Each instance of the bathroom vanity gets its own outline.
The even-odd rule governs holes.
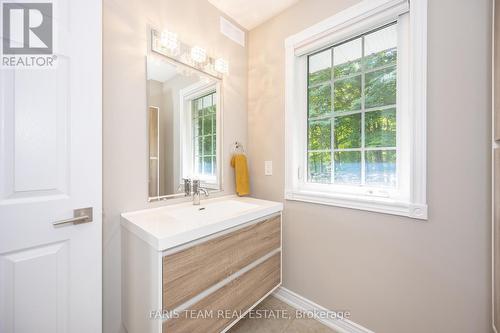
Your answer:
[[[281,219],[282,203],[232,196],[203,200],[201,206],[195,206],[190,202],[122,214],[122,318],[128,333],[160,333],[201,332],[206,333],[226,331],[281,284]]]

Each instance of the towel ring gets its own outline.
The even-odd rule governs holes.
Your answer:
[[[233,153],[241,153],[245,154],[245,150],[243,146],[240,142],[236,141],[237,142],[234,142],[232,150]]]

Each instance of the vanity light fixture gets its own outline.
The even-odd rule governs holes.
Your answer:
[[[195,46],[191,48],[191,56],[192,60],[198,63],[203,63],[206,61],[207,57],[206,50],[200,47],[196,46]]]
[[[160,32],[159,30],[151,29],[151,51],[191,67],[201,70],[210,75],[216,78],[221,78],[229,72],[229,64],[227,60],[222,58],[215,59],[210,56],[204,48],[197,46],[192,47],[178,39],[177,33],[167,30]]]
[[[227,74],[228,72],[229,67],[228,63],[225,59],[221,58],[219,58],[215,60],[214,67],[216,71],[222,74]]]
[[[177,35],[175,32],[168,31],[164,31],[161,33],[161,37],[160,42],[162,46],[170,50],[170,52],[174,52],[178,47],[179,45]]]

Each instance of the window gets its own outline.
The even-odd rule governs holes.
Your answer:
[[[194,167],[194,174],[201,179],[208,180],[215,177],[216,171],[216,102],[215,91],[208,94],[197,98],[192,101],[192,128],[194,147],[193,151]]]
[[[221,190],[221,167],[220,163],[221,153],[220,144],[222,123],[221,119],[222,115],[222,110],[220,100],[222,95],[220,82],[211,80],[200,80],[180,90],[180,109],[183,110],[181,115],[179,124],[181,135],[179,146],[181,154],[180,162],[181,178],[195,178],[199,179],[204,187],[214,190]]]
[[[285,195],[287,200],[297,200],[407,216],[422,219],[427,217],[425,189],[425,169],[426,1],[391,0],[375,2],[365,0],[350,8],[291,37],[286,40],[286,168]]]
[[[396,146],[397,91],[396,87],[397,69],[397,22],[376,30],[308,56],[308,146],[307,181],[314,183],[327,183],[339,185],[354,185],[387,188],[395,188],[397,183],[396,170],[397,151]]]

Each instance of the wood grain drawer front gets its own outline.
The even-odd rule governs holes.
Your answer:
[[[173,254],[163,257],[163,309],[171,310],[227,277],[281,246],[281,228],[280,215],[258,223],[254,224],[194,246]]]
[[[217,333],[221,331],[231,323],[238,318],[238,314],[243,313],[280,283],[281,275],[281,263],[280,252],[273,256],[216,291],[196,303],[186,311],[179,312],[177,318],[168,320],[163,323],[163,333]]]

